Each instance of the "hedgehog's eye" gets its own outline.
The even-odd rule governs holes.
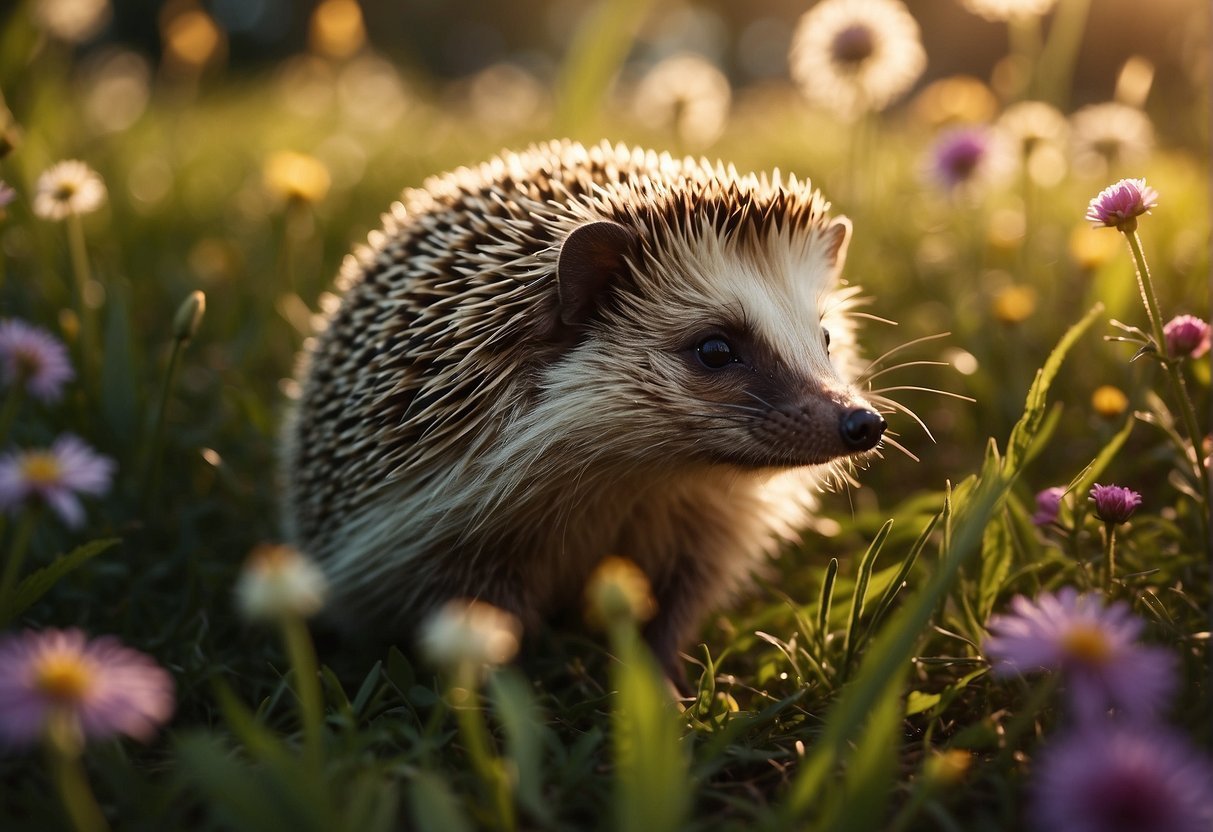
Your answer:
[[[703,365],[711,369],[720,369],[737,360],[729,342],[720,337],[710,337],[701,342],[696,349],[699,359]]]
[[[831,344],[830,334],[828,330],[823,328],[822,331],[824,343],[827,353]]]

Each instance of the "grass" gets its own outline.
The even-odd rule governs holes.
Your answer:
[[[0,610],[9,630],[72,626],[117,635],[167,667],[176,682],[177,714],[152,744],[102,740],[83,752],[88,785],[114,829],[887,829],[1022,829],[1033,762],[1069,721],[1054,678],[993,679],[981,648],[987,621],[1018,594],[1103,586],[1104,528],[1085,498],[1094,481],[1132,486],[1145,504],[1116,534],[1118,574],[1109,593],[1146,621],[1146,640],[1173,652],[1182,684],[1165,720],[1209,748],[1209,562],[1196,456],[1161,363],[1119,340],[1113,319],[1151,331],[1135,285],[1132,253],[1110,228],[1089,255],[1075,256],[1087,200],[1120,176],[1145,176],[1163,197],[1139,228],[1164,317],[1208,308],[1206,158],[1165,142],[1141,168],[1069,173],[1049,186],[1004,182],[968,200],[926,184],[920,171],[935,130],[907,108],[873,119],[868,164],[852,165],[843,126],[804,107],[789,90],[739,92],[726,131],[707,152],[748,169],[808,173],[856,225],[845,274],[873,298],[868,311],[898,323],[865,322],[862,349],[871,358],[908,343],[898,359],[953,364],[908,366],[881,379],[890,386],[944,389],[974,402],[907,388],[892,395],[919,414],[935,441],[903,413],[890,426],[920,461],[891,453],[859,475],[862,486],[823,496],[819,518],[749,598],[708,624],[688,666],[699,696],[677,709],[632,623],[619,621],[606,636],[549,631],[483,683],[456,684],[399,646],[383,651],[318,634],[323,724],[310,727],[296,695],[306,689],[275,630],[244,623],[231,594],[246,553],[279,537],[274,449],[296,355],[345,252],[368,232],[402,185],[556,133],[677,147],[680,136],[647,132],[618,104],[563,106],[524,127],[484,124],[429,79],[414,77],[401,115],[384,125],[323,78],[341,78],[360,58],[194,78],[156,76],[147,109],[122,131],[103,131],[87,116],[88,78],[67,47],[30,38],[27,18],[13,11],[0,21],[0,87],[24,136],[0,170],[19,195],[0,222],[0,310],[52,330],[71,345],[80,378],[56,406],[22,401],[6,446],[39,447],[70,430],[119,464],[112,490],[89,503],[88,525],[73,531],[45,511],[34,520],[20,589]],[[83,252],[66,227],[31,214],[36,176],[55,160],[75,157],[98,169],[110,190],[105,208],[81,218]],[[67,828],[70,820],[37,753],[13,750],[0,758],[0,825],[7,829]],[[601,98],[646,4],[632,1],[601,14],[614,38],[561,72],[562,88]],[[287,148],[321,159],[332,184],[318,201],[278,199],[262,180],[267,158]],[[74,283],[82,258],[104,293],[93,312],[95,348],[82,353]],[[1209,358],[1179,365],[1201,429],[1208,433]],[[1030,520],[1036,491],[1068,484],[1070,496],[1057,525],[1039,529]],[[196,289],[206,293],[206,311],[192,340],[179,339],[173,316]],[[1097,412],[1091,394],[1108,384],[1124,392],[1125,409]],[[0,550],[11,559],[28,512],[5,518]],[[1005,311],[1012,286],[1034,307],[1025,316]],[[296,85],[308,66],[323,80],[311,93]],[[306,94],[323,95],[330,106],[300,109]]]

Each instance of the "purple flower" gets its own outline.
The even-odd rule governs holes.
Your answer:
[[[1187,357],[1198,358],[1208,352],[1210,345],[1210,325],[1201,319],[1191,315],[1179,315],[1164,325],[1164,335],[1167,353],[1170,357],[1177,358]]]
[[[45,330],[16,319],[0,320],[0,379],[8,387],[23,383],[29,393],[44,402],[56,401],[61,397],[63,385],[74,377],[74,372],[69,361],[66,349],[61,342]]]
[[[4,181],[0,179],[0,218],[4,214],[3,210],[15,200],[17,194],[15,190]]]
[[[1158,202],[1158,192],[1153,188],[1146,185],[1144,179],[1124,179],[1119,182],[1106,188],[1090,201],[1085,218],[1097,225],[1116,228],[1121,231],[1132,232],[1137,228],[1137,217],[1150,211]]]
[[[1044,592],[1033,601],[1019,595],[1011,601],[1012,613],[993,617],[988,626],[991,636],[984,642],[983,651],[992,664],[992,674],[1005,677],[1045,670],[1063,672],[1070,701],[1079,717],[1104,715],[1110,707],[1133,717],[1151,717],[1164,703],[1176,685],[1174,658],[1163,649],[1137,644],[1143,625],[1123,602],[1104,607],[1099,595],[1079,595],[1073,587],[1065,587],[1055,594]]]
[[[46,503],[71,527],[79,526],[85,517],[76,493],[102,495],[108,490],[115,466],[113,461],[97,453],[74,435],[62,435],[50,448],[9,453],[0,459],[0,509],[14,514],[36,499]]]
[[[100,637],[90,641],[81,630],[47,630],[0,637],[0,742],[12,746],[27,746],[39,740],[51,715],[69,719],[87,738],[100,739],[123,734],[145,741],[170,717],[174,707],[173,679],[147,655],[122,645],[115,637]]]
[[[1052,487],[1039,492],[1035,498],[1037,512],[1031,517],[1033,524],[1039,526],[1046,526],[1055,522],[1058,517],[1061,501],[1065,493],[1065,489],[1061,487]]]
[[[1166,830],[1170,832],[1206,832],[1213,827],[1213,767],[1185,740],[1164,729],[1104,725],[1077,732],[1044,746],[1033,776],[1030,811],[1034,829],[1049,832],[1138,832],[1142,830]]]
[[[1108,523],[1118,524],[1126,522],[1143,502],[1141,494],[1128,488],[1114,485],[1103,485],[1095,484],[1090,493],[1090,499],[1094,501],[1096,513],[1100,519]]]
[[[979,174],[990,153],[990,132],[977,126],[953,129],[943,134],[933,147],[931,159],[931,171],[937,182],[947,189],[957,188],[973,181]]]

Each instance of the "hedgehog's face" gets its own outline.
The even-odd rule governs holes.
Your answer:
[[[780,467],[820,464],[870,451],[880,442],[885,420],[848,383],[855,370],[852,327],[845,313],[855,293],[835,288],[850,230],[845,219],[795,234],[777,232],[745,243],[726,242],[709,232],[653,252],[637,245],[628,258],[629,274],[587,329],[588,337],[567,356],[567,371],[586,380],[605,380],[587,396],[598,404],[594,412],[636,438],[636,452],[664,460],[674,456],[752,467]],[[616,224],[594,223],[608,228],[588,233],[613,235],[615,246],[625,239]],[[564,290],[566,258],[561,254],[561,286]]]

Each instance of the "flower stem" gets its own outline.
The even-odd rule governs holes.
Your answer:
[[[1035,725],[1039,714],[1049,702],[1060,683],[1060,675],[1052,673],[1036,685],[1027,700],[1005,727],[1003,734],[1003,745],[999,757],[999,763],[1004,766],[1009,764],[1022,736]]]
[[[146,514],[149,510],[151,498],[155,491],[159,474],[167,407],[180,356],[185,343],[183,339],[175,338],[163,381],[158,411],[152,437],[147,449],[147,462],[142,486],[140,504]]]
[[[22,568],[39,512],[35,509],[28,509],[24,513],[20,522],[16,527],[12,544],[0,580],[0,626],[8,623],[11,596],[21,575]]]
[[[492,752],[491,743],[486,727],[482,719],[478,699],[475,668],[465,667],[455,675],[455,685],[449,690],[452,699],[458,691],[464,695],[454,708],[460,731],[474,769],[490,793],[496,828],[509,831],[516,829],[516,822],[509,781],[505,768]]]
[[[66,224],[77,299],[80,331],[78,341],[80,356],[81,382],[87,391],[92,376],[92,369],[95,358],[95,340],[92,313],[87,299],[88,289],[92,279],[83,227],[80,216],[73,214],[68,217]]]
[[[1105,522],[1104,572],[1103,577],[1103,589],[1105,594],[1110,596],[1113,586],[1115,567],[1115,523]]]
[[[1126,228],[1123,232],[1134,258],[1139,288],[1146,310],[1159,358],[1169,379],[1172,391],[1193,453],[1188,460],[1194,464],[1194,474],[1201,497],[1202,506],[1199,515],[1206,548],[1213,546],[1209,541],[1209,485],[1204,473],[1200,453],[1202,435],[1199,429],[1192,403],[1188,394],[1180,366],[1167,355],[1163,322],[1140,240],[1135,228]]]
[[[322,759],[323,700],[318,675],[318,666],[313,644],[304,619],[300,615],[288,614],[281,619],[282,634],[287,648],[289,661],[294,672],[295,688],[299,701],[300,719],[303,733],[305,754],[315,771],[319,772]]]
[[[81,742],[78,736],[79,730],[66,714],[52,714],[47,724],[47,740],[49,763],[56,788],[73,827],[78,832],[106,832],[109,827],[97,803],[80,762]]]

